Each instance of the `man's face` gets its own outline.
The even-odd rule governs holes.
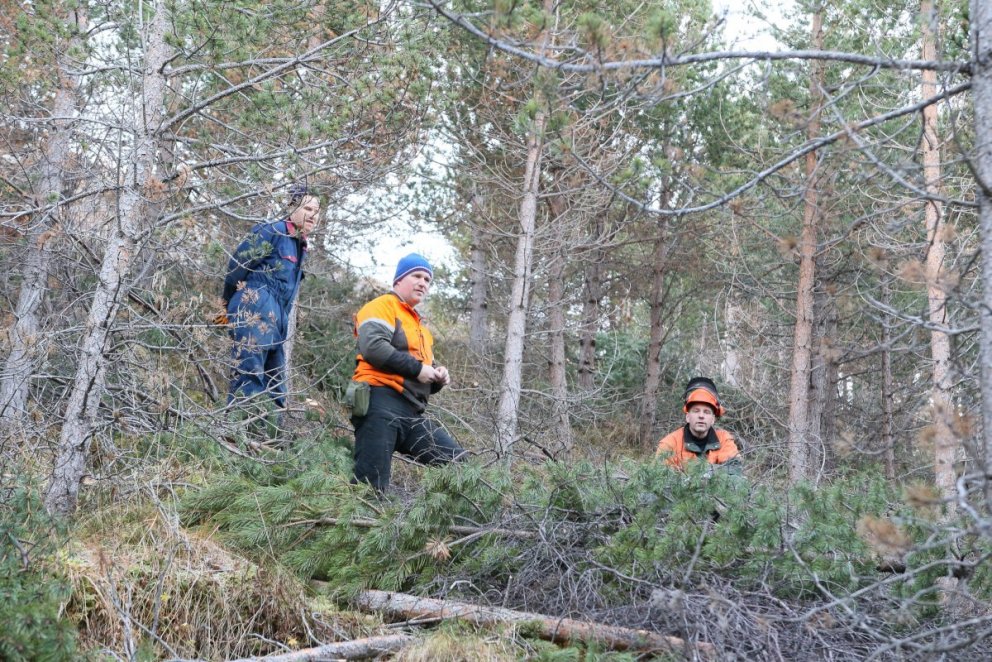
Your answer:
[[[303,234],[312,234],[317,227],[319,218],[320,204],[317,198],[312,196],[305,196],[301,201],[299,206],[290,214],[290,220],[296,228],[302,231]]]
[[[698,403],[694,403],[690,405],[686,418],[687,423],[693,436],[701,439],[706,437],[709,431],[713,426],[715,422],[715,413],[709,405]]]
[[[411,306],[415,306],[424,300],[428,294],[431,281],[431,275],[425,271],[417,270],[408,274],[394,284],[393,291],[406,303]]]

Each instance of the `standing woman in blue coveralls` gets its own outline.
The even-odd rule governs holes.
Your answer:
[[[306,238],[317,228],[320,203],[318,197],[308,194],[306,187],[297,187],[291,190],[290,207],[292,211],[286,219],[258,224],[235,251],[229,261],[223,294],[231,336],[234,341],[233,356],[235,363],[228,396],[229,404],[249,404],[263,412],[285,408],[286,401],[285,358],[285,344],[292,309],[303,274],[303,267],[308,247]]]

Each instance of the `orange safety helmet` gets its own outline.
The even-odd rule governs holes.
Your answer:
[[[726,412],[725,408],[719,403],[719,396],[715,383],[710,379],[703,377],[695,377],[688,382],[684,394],[684,402],[683,411],[688,414],[691,403],[700,403],[708,405],[713,408],[716,419],[722,417]]]

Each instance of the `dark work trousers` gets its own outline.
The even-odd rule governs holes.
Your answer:
[[[351,421],[355,429],[354,468],[355,481],[369,483],[378,491],[384,491],[390,483],[392,453],[399,452],[423,464],[440,465],[455,461],[464,451],[440,425],[427,419],[401,394],[389,387],[371,387],[368,413],[361,417],[352,417]]]
[[[282,302],[272,294],[267,287],[248,287],[238,290],[228,305],[228,317],[231,322],[230,335],[234,341],[233,354],[235,364],[228,395],[229,404],[236,398],[251,398],[262,393],[268,394],[278,408],[284,408],[286,391],[285,376],[285,351],[284,347],[291,303]]]

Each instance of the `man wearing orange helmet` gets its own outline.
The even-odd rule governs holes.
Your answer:
[[[684,470],[686,462],[702,457],[712,465],[719,465],[731,474],[742,474],[742,464],[733,435],[727,430],[714,428],[715,421],[726,412],[720,403],[716,386],[712,380],[704,377],[695,377],[688,382],[684,394],[685,426],[663,437],[658,444],[657,456],[665,458],[666,464]]]

